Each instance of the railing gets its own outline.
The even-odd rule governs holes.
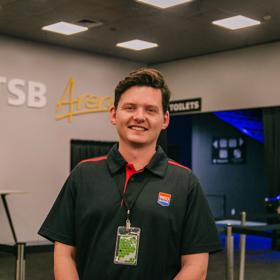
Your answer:
[[[246,246],[246,235],[253,235],[260,236],[268,238],[280,238],[280,224],[265,224],[261,225],[251,226],[246,225],[246,212],[242,212],[241,215],[240,225],[234,225],[228,224],[223,228],[218,228],[220,233],[224,232],[226,235],[226,250],[227,254],[226,263],[226,280],[234,280],[234,262],[233,264],[234,256],[234,245],[233,247],[234,240],[233,233],[237,233],[240,234],[240,241],[239,245],[240,251],[239,280],[245,280],[245,268]]]

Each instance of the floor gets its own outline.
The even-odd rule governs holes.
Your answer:
[[[246,265],[245,280],[280,280],[280,251],[272,251],[270,248],[271,245],[270,240],[264,238],[256,237],[254,238],[247,238]],[[26,280],[49,280],[53,279],[52,266],[53,258],[51,253],[35,253],[26,255]],[[221,280],[225,279],[225,252],[221,252],[210,256],[209,266],[207,280]],[[0,280],[14,280],[15,266],[15,261],[12,255],[5,253],[0,253]],[[238,247],[238,236],[235,236],[235,275],[234,279],[238,279],[239,254]],[[224,237],[220,239],[224,244]]]

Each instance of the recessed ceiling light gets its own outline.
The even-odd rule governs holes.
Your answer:
[[[212,23],[219,26],[227,28],[233,30],[239,29],[243,28],[260,24],[260,21],[255,20],[241,15],[236,16],[232,17],[231,17],[220,20],[214,21]]]
[[[137,39],[129,41],[125,42],[119,43],[115,46],[120,47],[135,50],[137,51],[151,48],[158,47],[158,44],[145,41]]]
[[[86,27],[73,24],[65,22],[62,21],[57,23],[42,27],[43,30],[49,31],[62,34],[65,35],[70,35],[74,34],[88,30],[88,28]]]
[[[164,9],[167,8],[171,7],[188,2],[193,1],[191,0],[137,0],[135,1],[144,3],[160,8]]]

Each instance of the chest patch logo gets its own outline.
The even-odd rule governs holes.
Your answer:
[[[160,192],[159,191],[157,203],[162,206],[169,206],[170,204],[171,198],[171,194]]]

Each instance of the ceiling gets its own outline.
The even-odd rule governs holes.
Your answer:
[[[251,46],[280,40],[280,0],[197,0],[167,9],[160,9],[131,0],[4,0],[0,0],[0,34],[60,46],[131,60],[149,65],[218,52]],[[70,36],[65,36],[41,30],[41,27],[60,21],[76,23],[82,20],[89,20],[103,23],[92,27],[88,31]],[[239,30],[231,31],[211,24],[212,21],[240,14],[261,21],[260,25]],[[134,39],[140,39],[157,43],[160,47],[136,52],[116,47],[117,43]]]

